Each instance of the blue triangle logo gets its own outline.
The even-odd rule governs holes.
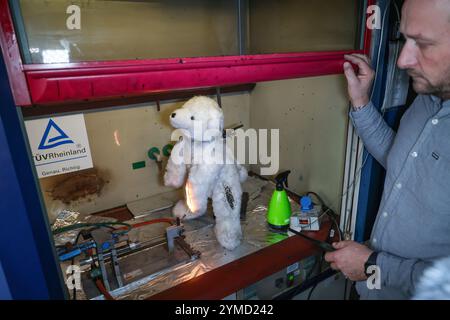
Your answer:
[[[48,149],[64,144],[74,143],[62,129],[51,119],[50,119],[44,133],[38,148],[39,150]],[[56,136],[52,138],[49,138],[49,134],[54,132],[55,130],[59,135]]]

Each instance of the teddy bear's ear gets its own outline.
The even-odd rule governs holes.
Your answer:
[[[210,112],[210,119],[209,119],[207,124],[207,128],[211,130],[217,130],[222,131],[223,129],[223,122],[224,122],[223,118],[223,114],[221,111],[217,110],[212,110],[214,111]]]

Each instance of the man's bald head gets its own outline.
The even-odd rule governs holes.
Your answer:
[[[446,12],[449,24],[450,22],[450,0],[432,0],[430,1],[435,1],[437,2],[436,5],[439,11]]]
[[[428,3],[435,6],[437,10],[446,14],[447,18],[447,20],[449,23],[450,25],[450,0],[430,0],[426,3]],[[405,0],[408,1],[410,0]]]
[[[398,66],[403,69],[407,69],[409,74],[413,79],[413,86],[416,92],[420,94],[432,94],[440,97],[446,100],[450,98],[450,0],[406,0],[402,10],[402,18],[400,30],[407,40],[398,61]]]
[[[422,21],[428,20],[431,22],[433,22],[441,27],[450,28],[450,4],[450,0],[405,0],[402,11],[402,23],[406,19],[421,16]],[[446,30],[450,32],[450,29]]]

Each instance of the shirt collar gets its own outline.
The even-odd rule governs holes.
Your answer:
[[[441,105],[443,106],[441,107],[450,107],[450,100],[448,100],[442,101],[442,99],[433,95],[431,95],[431,99],[435,102]]]

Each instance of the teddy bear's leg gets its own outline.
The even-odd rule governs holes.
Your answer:
[[[178,202],[173,209],[173,213],[175,217],[179,217],[181,219],[194,219],[206,213],[208,196],[206,192],[199,186],[192,181],[188,180],[185,186],[185,199],[178,201]]]
[[[216,218],[215,232],[218,242],[225,248],[231,251],[238,247],[241,241],[242,234],[240,222],[239,217],[229,217],[227,218]]]
[[[198,216],[191,212],[191,211],[187,205],[186,200],[184,199],[180,199],[175,205],[172,210],[173,215],[177,218],[184,219],[188,219],[186,220],[192,219],[198,217]]]
[[[240,243],[242,235],[240,220],[240,210],[242,194],[242,190],[239,180],[239,176],[236,170],[230,170],[226,169],[223,173],[214,189],[213,196],[213,207],[216,218],[215,232],[218,242],[225,248],[229,250],[235,249]]]
[[[172,211],[172,212],[174,216],[183,220],[188,220],[197,218],[203,215],[206,212],[198,212],[200,211],[195,212],[195,213],[190,210],[187,204],[185,199],[182,199],[177,202]]]

